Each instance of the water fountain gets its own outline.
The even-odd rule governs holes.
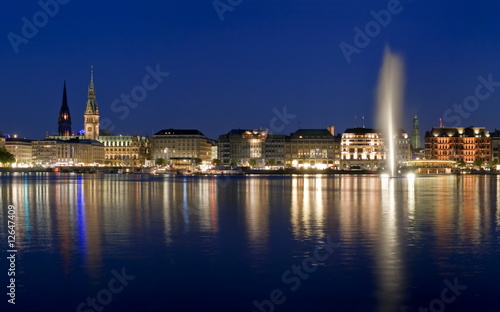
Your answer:
[[[386,158],[386,168],[390,177],[396,177],[396,138],[399,134],[398,132],[400,128],[399,124],[401,120],[400,113],[400,108],[402,104],[402,98],[404,82],[403,69],[403,65],[401,57],[392,53],[387,46],[384,53],[384,58],[379,77],[379,84],[377,88],[377,126],[381,131],[382,136],[384,137],[387,151]]]

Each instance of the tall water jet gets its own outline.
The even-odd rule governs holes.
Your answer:
[[[386,163],[391,177],[396,176],[396,140],[399,135],[400,123],[400,110],[402,102],[402,98],[404,82],[402,58],[390,52],[390,48],[386,47],[382,66],[379,77],[379,83],[377,89],[377,126],[381,131],[382,136],[384,137],[387,151],[386,154]]]

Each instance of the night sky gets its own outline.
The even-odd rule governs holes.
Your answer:
[[[406,81],[403,124],[406,131],[411,132],[411,119],[416,112],[420,117],[422,133],[439,124],[439,118],[456,103],[461,104],[466,100],[467,107],[462,114],[451,111],[444,118],[445,125],[484,126],[491,130],[500,127],[500,85],[500,52],[499,1],[466,1],[402,0],[398,6],[396,1],[314,0],[219,0],[219,14],[211,0],[173,1],[73,1],[59,5],[57,13],[45,20],[38,1],[3,1],[0,5],[2,39],[0,43],[2,107],[0,118],[0,132],[35,139],[42,139],[46,132],[56,133],[64,79],[67,81],[68,95],[74,130],[82,129],[91,65],[94,65],[96,94],[102,120],[108,118],[116,134],[134,134],[149,135],[164,128],[195,128],[214,139],[234,128],[271,128],[276,109],[297,116],[284,125],[275,121],[274,132],[288,134],[300,128],[322,128],[333,124],[340,133],[347,128],[362,125],[361,116],[365,116],[365,125],[373,128],[377,81],[385,45],[404,58]],[[368,22],[372,36],[362,49],[355,46],[355,26],[364,31]],[[139,93],[149,67],[164,73],[160,83],[149,79],[147,94]],[[389,22],[377,32],[372,11],[387,10],[392,9]],[[23,36],[24,20],[32,21],[37,18],[37,34],[26,32],[31,38]],[[128,106],[121,100],[122,94],[129,94],[135,89],[142,98]],[[340,47],[342,42],[357,49],[348,62]],[[479,101],[476,92],[481,76],[487,81],[490,74],[493,83],[481,88]]]

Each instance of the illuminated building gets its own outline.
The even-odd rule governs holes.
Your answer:
[[[386,152],[385,140],[379,130],[367,128],[350,128],[345,131],[342,136],[342,169],[349,169],[376,170],[385,166]],[[411,148],[409,136],[404,130],[400,129],[396,138],[394,138],[396,147],[395,152],[395,159],[397,166],[411,159]]]
[[[267,129],[233,129],[228,134],[220,135],[218,139],[218,158],[221,162],[222,165],[236,164],[241,166],[262,167],[266,165],[265,152],[265,142],[269,134]]]
[[[264,143],[264,150],[265,164],[272,168],[285,168],[285,139],[286,139],[285,135],[273,134],[268,134],[268,135]]]
[[[211,142],[211,156],[212,160],[218,159],[218,146],[216,141],[212,140],[210,140]]]
[[[285,158],[287,168],[288,167],[302,168],[318,168],[316,169],[337,168],[340,166],[340,137],[333,135],[333,127],[329,127],[329,129],[300,129],[285,138],[286,153]]]
[[[88,98],[84,115],[84,135],[85,139],[92,140],[98,140],[99,136],[99,112],[98,105],[96,99],[94,86],[93,75],[93,66],[91,72],[91,76],[90,83],[88,91]]]
[[[460,161],[471,164],[476,161],[489,162],[492,158],[492,139],[488,131],[483,127],[434,127],[431,132],[426,132],[425,139],[425,159],[449,160]]]
[[[152,157],[154,160],[163,159],[173,165],[184,166],[188,167],[200,163],[208,164],[212,162],[212,151],[213,141],[207,138],[203,133],[198,130],[165,129],[160,131],[153,135],[152,144]]]
[[[32,142],[33,154],[33,161],[36,165],[47,166],[95,166],[104,164],[104,157],[105,155],[104,146],[101,142],[94,140],[81,140],[77,138],[68,140],[48,139]]]
[[[58,132],[59,136],[71,136],[71,117],[69,108],[67,100],[66,85],[66,81],[64,81],[63,94],[62,103],[59,116],[58,127]]]
[[[6,139],[4,137],[0,137],[0,147],[5,147],[5,143]]]
[[[342,135],[341,145],[342,165],[342,169],[356,169],[375,170],[384,167],[385,163],[385,149],[384,140],[378,130],[367,128],[349,128]]]
[[[397,165],[402,165],[402,163],[408,161],[412,159],[412,155],[411,140],[408,135],[403,129],[399,129],[399,135],[395,138],[396,150],[395,160]]]
[[[32,152],[32,140],[17,138],[9,138],[5,140],[5,147],[7,151],[14,155],[16,166],[27,166],[32,165],[33,161]]]
[[[143,137],[135,135],[131,136],[118,135],[116,136],[104,136],[100,135],[98,141],[104,144],[104,164],[108,166],[119,167],[136,167],[145,165],[146,160],[150,159],[150,139],[147,137]],[[72,140],[85,140],[83,136],[72,136],[68,137],[60,136],[49,136],[45,138],[65,141]]]
[[[133,136],[124,136],[121,135],[117,136],[100,136],[98,140],[104,144],[105,154],[105,164],[109,166],[125,167],[138,166],[144,165],[146,160],[150,158],[150,139],[147,137],[143,137],[135,135]]]

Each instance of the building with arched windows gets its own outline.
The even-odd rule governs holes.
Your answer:
[[[463,162],[471,164],[477,161],[487,162],[492,160],[492,139],[489,132],[483,127],[435,127],[430,131],[426,132],[425,139],[425,159],[464,161]]]
[[[137,167],[145,164],[146,160],[150,158],[150,138],[135,135],[131,136],[125,136],[120,135],[116,136],[100,136],[98,140],[104,144],[105,156],[104,164],[109,166],[120,167]]]
[[[386,163],[387,151],[386,140],[379,130],[367,128],[349,128],[342,135],[341,147],[342,169],[348,169],[378,170],[385,167]],[[395,160],[397,165],[401,165],[405,162],[411,159],[411,143],[407,133],[401,128],[394,140],[396,148],[395,151]]]

